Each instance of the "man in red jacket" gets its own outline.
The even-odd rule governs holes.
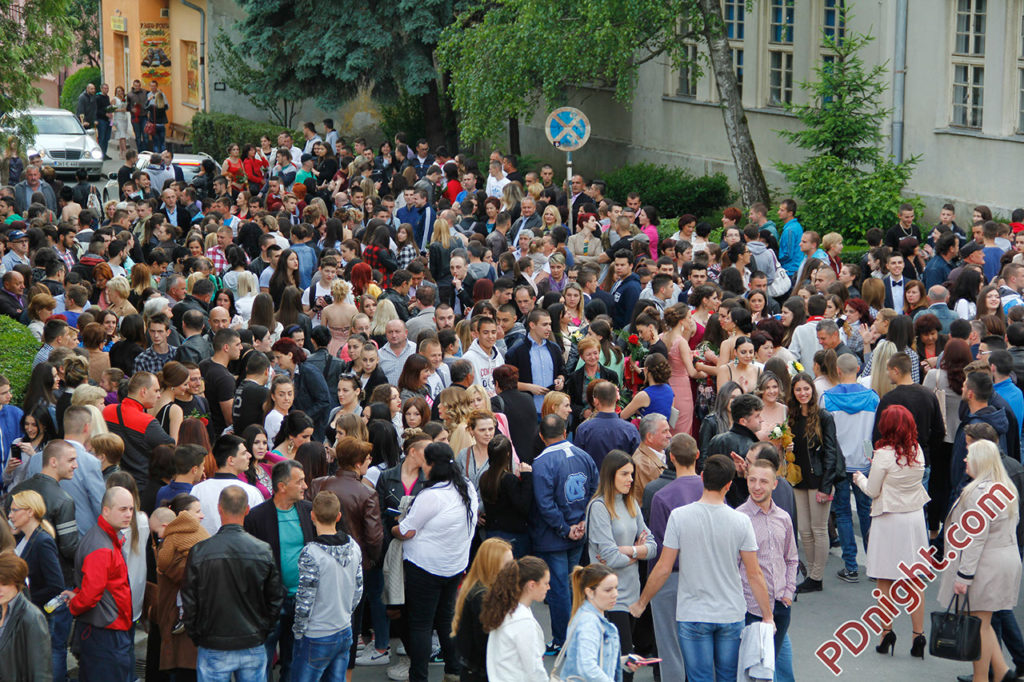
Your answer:
[[[130,682],[135,679],[132,652],[132,599],[127,567],[121,549],[123,540],[118,532],[129,526],[135,513],[133,496],[127,489],[115,486],[106,490],[98,523],[80,541],[76,555],[75,572],[76,591],[65,591],[70,611],[79,621],[72,648],[79,650],[79,682],[105,681],[116,682]]]

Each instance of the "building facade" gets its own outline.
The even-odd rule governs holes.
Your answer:
[[[775,131],[798,129],[799,122],[783,110],[783,102],[807,102],[807,94],[798,84],[815,78],[814,66],[831,58],[821,36],[851,30],[875,37],[861,55],[867,65],[884,64],[887,89],[884,107],[898,110],[899,95],[894,64],[900,63],[899,12],[905,9],[905,87],[903,92],[902,149],[894,149],[891,135],[886,142],[894,155],[922,157],[906,190],[923,198],[931,215],[946,201],[956,204],[961,222],[975,204],[986,204],[1005,216],[1024,199],[1015,180],[1024,170],[1024,0],[846,0],[851,15],[848,26],[843,26],[839,10],[844,0],[758,0],[747,13],[745,0],[722,0],[727,33],[753,139],[765,174],[776,198],[785,192],[785,182],[773,163],[800,161],[804,152],[788,145]],[[577,170],[594,173],[624,162],[647,161],[685,167],[696,173],[723,171],[736,180],[712,72],[676,71],[666,59],[645,64],[640,71],[634,99],[629,108],[616,103],[608,89],[579,89],[570,102],[589,115],[593,132],[586,148],[573,154]],[[524,151],[564,164],[564,157],[549,146],[541,127],[545,112],[539,112],[523,131]],[[686,48],[697,58],[704,48],[695,41]],[[898,123],[891,115],[886,134]]]
[[[208,96],[205,74],[206,56],[203,49],[209,45],[205,35],[207,0],[101,0],[101,35],[103,80],[110,85],[111,95],[118,84],[129,90],[134,79],[140,79],[147,90],[151,81],[156,80],[169,102],[168,118],[171,123],[187,124],[195,112],[205,108]]]

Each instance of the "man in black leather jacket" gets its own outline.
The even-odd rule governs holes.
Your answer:
[[[228,486],[221,492],[218,502],[222,525],[216,535],[195,545],[189,554],[181,596],[187,633],[198,647],[197,671],[200,677],[213,672],[224,673],[223,665],[227,663],[232,670],[255,674],[266,669],[266,652],[264,642],[277,623],[284,595],[280,574],[269,545],[244,531],[242,525],[248,509],[246,493],[238,486]],[[210,668],[216,651],[217,671]]]
[[[756,433],[762,426],[761,413],[763,409],[763,402],[756,395],[744,394],[734,399],[730,407],[733,425],[729,431],[716,435],[711,439],[706,455],[722,454],[728,456],[738,455],[739,458],[745,458],[750,447],[758,441]],[[726,497],[726,502],[734,508],[746,500],[747,494],[746,479],[738,467],[736,477]]]

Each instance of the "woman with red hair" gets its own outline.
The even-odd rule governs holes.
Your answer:
[[[920,561],[919,550],[928,547],[928,536],[923,508],[930,499],[923,484],[925,469],[924,453],[918,443],[917,429],[910,411],[902,405],[893,405],[883,410],[878,423],[879,438],[876,443],[869,476],[854,472],[854,483],[872,499],[871,522],[867,551],[867,574],[876,579],[879,592],[888,598],[894,583],[907,577],[899,566],[910,566]],[[913,633],[911,655],[923,658],[926,641],[923,628],[924,606],[921,598],[911,614]],[[896,640],[891,620],[883,622],[882,642],[875,649],[880,653],[892,653]],[[879,610],[884,620],[885,609]]]
[[[353,300],[357,300],[365,294],[369,294],[375,298],[381,293],[380,289],[374,282],[372,274],[373,270],[370,265],[364,262],[360,262],[353,265],[350,276]],[[376,295],[373,293],[376,288]]]

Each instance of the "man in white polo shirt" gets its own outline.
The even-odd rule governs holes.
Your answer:
[[[214,476],[193,486],[191,494],[199,499],[204,518],[200,523],[212,536],[220,529],[221,521],[217,506],[221,491],[227,486],[236,485],[242,488],[246,493],[250,510],[264,502],[263,496],[257,488],[240,478],[247,471],[251,455],[246,449],[244,439],[232,434],[219,436],[213,447],[213,453],[218,469]]]

